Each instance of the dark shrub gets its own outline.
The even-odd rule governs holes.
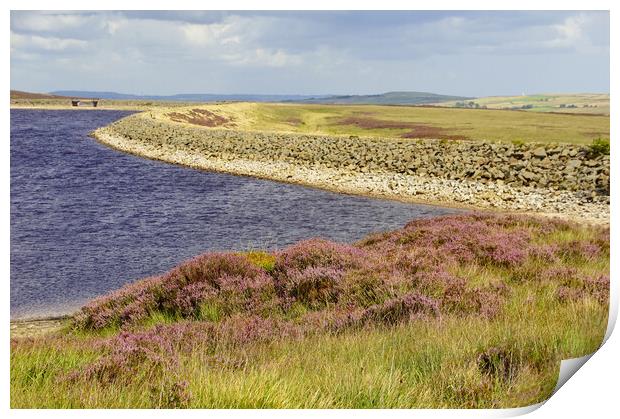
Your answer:
[[[598,138],[592,141],[592,143],[589,147],[589,152],[590,156],[595,157],[601,155],[610,155],[610,143],[609,139]]]
[[[510,382],[514,379],[519,369],[520,365],[519,357],[515,356],[512,351],[502,348],[494,347],[480,353],[477,359],[478,368],[482,374],[487,375],[494,379],[498,379],[502,381]]]

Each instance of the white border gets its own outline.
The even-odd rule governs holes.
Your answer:
[[[618,30],[620,3],[611,1],[595,0],[586,1],[566,0],[561,2],[546,0],[509,0],[499,1],[481,0],[475,1],[435,0],[431,2],[386,0],[375,2],[347,0],[309,0],[291,1],[273,0],[256,3],[246,0],[213,1],[205,2],[186,0],[177,0],[173,3],[156,0],[144,3],[128,0],[90,1],[63,0],[52,3],[44,1],[16,1],[8,0],[6,12],[1,15],[2,26],[7,36],[10,28],[10,10],[78,10],[82,9],[103,10],[143,9],[164,10],[172,9],[185,10],[253,10],[257,9],[272,10],[461,10],[611,10],[611,68],[617,68],[618,50],[615,39],[620,39]],[[611,335],[606,343],[573,378],[539,409],[532,413],[532,417],[548,417],[552,416],[581,417],[588,415],[595,417],[610,417],[612,412],[618,412],[617,394],[619,367],[618,355],[620,344],[616,333]],[[9,100],[5,97],[2,124],[5,135],[2,142],[3,151],[0,155],[3,174],[1,185],[3,198],[0,205],[5,218],[1,228],[2,246],[1,264],[3,272],[1,285],[5,304],[2,313],[5,325],[1,330],[1,338],[6,348],[1,366],[2,384],[1,409],[14,417],[30,417],[35,414],[61,418],[104,417],[110,414],[127,417],[143,413],[130,410],[51,411],[9,410],[9,325],[10,313],[8,301],[10,293],[9,281],[10,235],[9,205],[10,201],[9,128]],[[203,417],[227,417],[236,416],[253,417],[265,415],[290,419],[291,415],[304,418],[329,416],[344,417],[354,414],[360,418],[388,415],[398,417],[481,417],[511,416],[526,412],[526,410],[478,410],[472,411],[456,410],[357,410],[353,412],[344,410],[328,411],[295,410],[259,411],[245,410],[229,411],[223,410],[199,411],[149,411],[148,415],[155,418],[164,416]],[[609,336],[618,313],[618,265],[615,259],[615,198],[618,194],[617,179],[618,171],[616,146],[612,145],[611,174],[612,182],[611,187],[612,205],[611,209],[612,245],[611,269],[612,285]],[[5,96],[10,91],[10,55],[9,40],[5,38],[3,77]],[[616,116],[614,99],[618,93],[617,79],[611,70],[610,79],[612,102],[611,115]],[[618,138],[618,127],[612,116],[611,123],[611,137]]]

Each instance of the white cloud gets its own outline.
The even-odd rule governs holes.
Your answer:
[[[553,31],[553,38],[543,43],[550,48],[567,48],[574,47],[584,42],[584,27],[587,22],[587,18],[582,15],[567,17],[562,23],[553,25],[551,27]]]
[[[34,32],[60,32],[69,29],[83,26],[85,22],[89,20],[88,16],[77,14],[62,14],[39,12],[16,12],[12,15],[11,23],[13,29],[21,31]]]
[[[552,26],[553,36],[548,41],[543,44],[549,48],[561,50],[572,50],[582,53],[608,53],[609,49],[609,19],[608,14],[589,14],[581,13],[577,15],[568,17],[561,23]]]
[[[113,36],[114,35],[122,28],[129,23],[126,19],[107,19],[103,24],[104,27],[108,34]]]
[[[77,39],[50,37],[46,37],[35,35],[22,35],[11,31],[11,50],[36,50],[54,52],[79,49],[84,49],[88,46],[88,42]]]
[[[296,66],[302,64],[304,60],[301,55],[290,54],[281,49],[273,50],[262,48],[257,48],[251,51],[245,51],[233,54],[228,54],[224,56],[227,62],[238,66],[245,65],[251,65],[265,67],[281,67]]]
[[[240,44],[240,37],[234,34],[234,27],[230,24],[221,24],[185,24],[180,28],[186,40],[191,44],[199,46],[215,45]]]
[[[175,80],[164,87],[173,91],[195,91],[200,82],[213,91],[229,88],[240,89],[245,85],[268,92],[286,88],[290,92],[324,91],[330,85],[335,92],[373,91],[380,86],[393,85],[392,89],[405,89],[413,86],[399,86],[399,80],[414,83],[437,78],[440,71],[425,63],[440,58],[460,77],[476,70],[484,58],[489,63],[515,58],[514,64],[506,78],[528,74],[533,56],[539,55],[557,63],[564,59],[563,70],[582,59],[580,54],[586,53],[604,67],[609,55],[609,14],[593,12],[438,12],[434,13],[378,12],[359,13],[331,12],[145,12],[11,12],[11,64],[15,80],[28,81],[23,69],[31,68],[30,78],[36,78],[37,69],[45,67],[50,73],[56,71],[57,88],[69,87],[76,79],[105,84],[113,79],[126,80],[125,90],[132,90],[139,84],[152,80],[153,89],[162,89],[161,79]],[[83,62],[106,63],[101,69],[81,72]],[[193,77],[197,73],[204,75],[199,82]],[[433,90],[432,85],[417,88]],[[110,84],[109,89],[123,90]]]

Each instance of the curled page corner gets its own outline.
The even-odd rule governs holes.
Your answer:
[[[514,409],[514,416],[528,413],[535,410],[542,405],[548,400],[585,364],[607,341],[615,327],[618,315],[618,307],[616,299],[610,299],[610,306],[607,329],[600,348],[590,354],[581,357],[562,360],[560,364],[560,369],[557,383],[549,399],[537,404],[520,408]],[[616,294],[612,291],[612,295]]]
[[[615,288],[614,281],[610,281],[610,303],[609,312],[608,323],[605,335],[601,346],[605,344],[613,331],[618,317],[618,300],[616,297],[618,292]]]
[[[596,351],[588,355],[582,357],[563,360],[561,361],[559,374],[557,384],[549,398],[541,402],[532,405],[516,408],[502,409],[496,412],[499,414],[494,417],[514,417],[524,415],[532,412],[536,410],[546,403],[595,353]]]
[[[557,383],[554,389],[551,397],[593,356],[595,352],[590,354],[582,357],[563,360],[561,361],[559,375]]]
[[[513,417],[525,415],[530,413],[536,410],[542,406],[546,401],[543,401],[538,403],[522,407],[512,408],[497,410],[498,414],[494,417]]]

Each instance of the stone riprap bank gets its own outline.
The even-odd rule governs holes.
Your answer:
[[[593,155],[588,147],[566,144],[509,144],[471,141],[409,140],[386,138],[346,137],[243,131],[207,128],[155,119],[144,113],[131,116],[96,131],[95,136],[101,141],[119,149],[148,157],[195,167],[300,183],[340,191],[398,198],[408,200],[532,211],[598,219],[608,217],[609,189],[609,155]]]

